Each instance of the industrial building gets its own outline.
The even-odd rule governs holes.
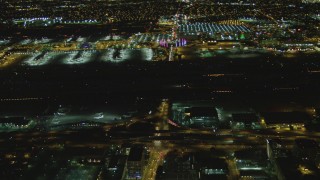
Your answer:
[[[310,116],[307,114],[303,112],[263,112],[265,113],[261,113],[262,119],[262,124],[263,124],[268,128],[280,130],[305,130],[305,123],[310,122],[311,120]]]
[[[143,146],[133,146],[130,150],[125,169],[127,174],[126,177],[126,179],[141,179],[144,171],[145,161],[145,148],[144,150]]]

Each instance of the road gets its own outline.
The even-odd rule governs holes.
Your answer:
[[[162,165],[166,154],[169,150],[167,149],[163,150],[155,148],[152,148],[151,150],[149,159],[147,164],[144,169],[144,172],[142,178],[144,180],[154,180],[155,178],[157,169],[159,165]]]
[[[165,100],[164,101],[163,100],[158,108],[158,113],[154,114],[156,115],[154,116],[160,120],[156,123],[156,130],[169,130],[169,126],[167,122],[168,118],[169,108],[169,102]]]

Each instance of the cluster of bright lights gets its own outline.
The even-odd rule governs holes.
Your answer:
[[[0,40],[0,45],[5,45],[9,43],[10,41],[11,40],[2,39],[4,40]]]
[[[168,41],[171,38],[170,35],[166,34],[152,34],[154,35],[148,34],[138,34],[133,40],[133,41],[138,43],[151,42],[161,42],[159,41],[164,40]]]
[[[62,21],[61,22],[61,23],[68,24],[76,24],[87,23],[91,24],[89,23],[98,23],[98,21],[97,20],[93,20],[89,19],[91,20],[79,20],[75,21],[77,20]]]
[[[148,61],[151,61],[153,58],[153,53],[152,49],[148,48],[130,49],[119,49],[118,55],[114,54],[116,53],[116,49],[110,48],[111,49],[106,49],[108,50],[104,52],[101,58],[102,61],[111,62],[120,62],[133,59],[134,57],[135,59],[135,55],[141,55],[140,59]]]
[[[62,23],[63,24],[86,24],[97,23],[99,22],[95,19],[77,20],[63,20],[63,18],[61,17],[50,18],[46,17],[37,17],[35,18],[26,18],[16,19],[15,18],[14,23],[17,24],[21,22],[22,22],[24,27],[29,26],[27,25],[33,24],[36,22],[40,22],[45,23],[41,25],[47,26],[50,24]]]
[[[47,38],[43,38],[39,40],[35,40],[34,43],[37,44],[43,44],[48,43],[53,40]]]
[[[57,57],[57,56],[58,55],[53,52],[50,52],[46,53],[43,55],[44,56],[38,59],[34,59],[33,62],[35,62],[36,65],[45,65],[49,63],[49,62]]]
[[[25,45],[32,43],[32,40],[30,39],[25,39],[23,40],[18,44]]]
[[[186,46],[187,42],[186,39],[181,38],[174,41],[169,40],[171,39],[166,40],[164,39],[160,40],[159,44],[160,46],[168,48],[170,45],[174,45],[175,47],[179,47]]]
[[[40,100],[44,98],[6,98],[4,99],[0,99],[0,101],[25,101],[36,100]]]
[[[137,55],[141,55],[142,56],[138,58],[142,58],[140,59],[145,60],[149,61],[152,60],[153,56],[153,52],[152,49],[148,48],[142,48],[138,49],[123,49],[121,54],[121,59],[124,60],[129,60],[136,57],[133,56]]]
[[[226,25],[222,24],[222,25],[210,23],[196,23],[192,24],[181,24],[178,29],[181,33],[182,32],[189,34],[195,34],[199,32],[203,32],[211,34],[213,34],[217,32],[250,32],[250,31],[247,27],[240,25]]]
[[[66,64],[81,64],[89,62],[89,61],[93,59],[92,58],[93,52],[91,51],[79,51],[77,52],[78,51],[70,53],[69,53],[66,58],[66,59],[63,60],[63,63]]]
[[[102,55],[101,58],[102,61],[108,61],[106,62],[110,61],[114,61],[113,54],[114,56],[115,50],[116,49],[111,48],[107,49]]]
[[[102,41],[108,41],[112,39],[113,40],[120,40],[122,37],[118,35],[111,35],[113,36],[109,35],[107,36],[105,36],[100,39]]]
[[[82,42],[86,41],[87,38],[83,37],[78,37],[76,41],[78,42]]]
[[[148,48],[141,48],[142,55],[144,60],[151,61],[153,58],[153,53],[152,49]]]

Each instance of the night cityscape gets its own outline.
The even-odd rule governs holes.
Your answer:
[[[118,0],[0,0],[0,179],[7,180],[252,180],[320,180],[320,0]]]

